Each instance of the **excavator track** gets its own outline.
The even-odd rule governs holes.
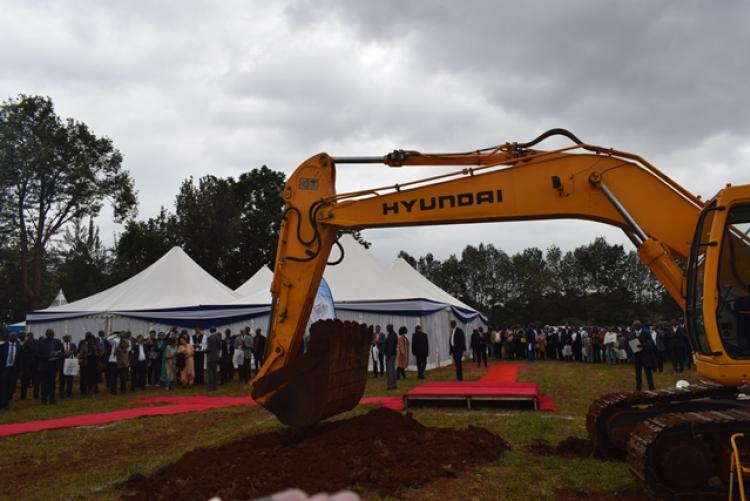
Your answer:
[[[622,392],[603,395],[592,403],[587,414],[586,423],[589,436],[593,444],[593,455],[599,457],[625,459],[628,448],[628,440],[632,431],[638,423],[666,412],[675,412],[689,410],[691,405],[699,410],[706,404],[696,402],[693,406],[691,402],[703,399],[734,399],[738,392],[736,388],[725,386],[710,382],[703,382],[680,388],[672,388],[643,392]],[[670,407],[675,407],[674,410],[666,410]],[[678,407],[681,402],[683,409]]]
[[[734,433],[750,433],[750,408],[742,406],[742,401],[738,401],[738,407],[721,410],[664,414],[643,421],[634,428],[628,444],[628,462],[631,472],[644,483],[652,497],[671,499],[707,499],[725,496],[728,488],[730,449],[730,436]]]

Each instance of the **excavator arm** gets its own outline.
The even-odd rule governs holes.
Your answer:
[[[382,157],[332,157],[322,153],[307,160],[291,176],[284,190],[285,206],[271,291],[273,300],[266,362],[253,382],[253,397],[278,416],[283,423],[303,427],[356,406],[364,390],[371,333],[355,326],[337,327],[347,331],[336,335],[313,327],[309,352],[300,357],[300,349],[316,292],[340,230],[385,227],[569,218],[592,220],[621,228],[636,246],[640,257],[684,309],[683,270],[703,203],[639,156],[581,143],[569,132],[555,129],[526,144],[511,143],[473,152],[446,154],[429,154],[400,150]],[[335,192],[335,165],[348,163],[381,163],[395,167],[408,166],[462,166],[456,172],[407,183],[341,194]],[[550,151],[532,150],[539,141],[559,133],[573,140],[576,146]]]

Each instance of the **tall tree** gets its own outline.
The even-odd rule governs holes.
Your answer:
[[[230,177],[225,179],[209,175],[201,178],[196,184],[192,177],[184,181],[176,198],[175,207],[175,222],[177,233],[184,250],[200,265],[219,280],[233,285],[237,283],[236,256],[241,234],[241,203],[236,197],[235,181]]]
[[[18,247],[19,286],[24,295],[26,310],[39,308],[50,246],[53,240],[66,226],[74,220],[98,215],[106,198],[111,200],[116,221],[122,221],[136,212],[137,201],[132,179],[127,171],[122,169],[122,156],[109,139],[96,137],[85,124],[69,118],[63,121],[55,113],[52,100],[47,97],[21,95],[0,105],[0,164],[2,191],[6,199],[1,210],[7,219],[5,224],[12,230]]]
[[[109,285],[109,258],[108,253],[101,241],[98,228],[94,223],[93,218],[89,218],[88,224],[77,218],[65,231],[63,237],[64,249],[61,253],[62,259],[56,271],[59,286],[65,292],[67,299],[71,301],[86,297],[102,290]]]
[[[283,209],[282,193],[286,176],[265,166],[241,174],[234,186],[235,196],[240,208],[239,251],[235,256],[237,273],[234,277],[229,277],[226,283],[233,287],[238,286],[263,265],[273,267],[277,248],[279,227]]]

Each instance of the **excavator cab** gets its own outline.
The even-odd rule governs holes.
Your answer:
[[[750,361],[750,194],[747,187],[725,189],[702,210],[697,226],[688,267],[688,286],[686,306],[686,313],[691,340],[698,362],[710,377],[728,385],[738,385],[750,378],[750,367],[741,361]]]

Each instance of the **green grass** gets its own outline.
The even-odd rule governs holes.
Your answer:
[[[585,436],[585,416],[592,399],[602,393],[633,389],[633,366],[613,366],[553,362],[521,363],[520,380],[537,381],[541,391],[552,395],[558,412],[548,413],[502,408],[467,410],[460,408],[416,408],[411,411],[417,420],[429,426],[452,427],[482,426],[498,434],[513,446],[498,461],[453,479],[441,479],[421,488],[403,491],[402,497],[412,499],[553,499],[557,490],[618,492],[639,490],[624,463],[534,455],[523,450],[531,439],[542,438],[554,443],[568,436]],[[115,485],[135,473],[148,474],[195,448],[221,444],[253,434],[281,428],[274,417],[261,408],[235,407],[188,414],[139,419],[98,427],[55,430],[0,439],[0,499],[25,499],[117,499],[119,494]],[[160,395],[168,393],[154,389],[118,396],[103,394],[89,398],[77,396],[53,406],[42,406],[36,401],[14,402],[11,411],[0,414],[0,424],[110,410],[134,405],[133,399],[143,395]],[[697,372],[687,372],[678,377],[668,369],[656,376],[657,387],[672,386],[677,379],[697,380]],[[366,392],[368,396],[393,394],[385,391],[385,378],[369,378]],[[427,380],[452,380],[456,375],[448,368],[427,372]],[[221,388],[218,395],[240,395],[248,393],[246,386],[235,383]],[[399,380],[398,394],[420,383],[411,371],[406,380]],[[466,365],[466,380],[478,379],[485,372]],[[173,395],[205,393],[204,388],[169,392]],[[342,417],[366,412],[368,408],[360,407]],[[370,493],[364,493],[367,498],[378,499]]]

